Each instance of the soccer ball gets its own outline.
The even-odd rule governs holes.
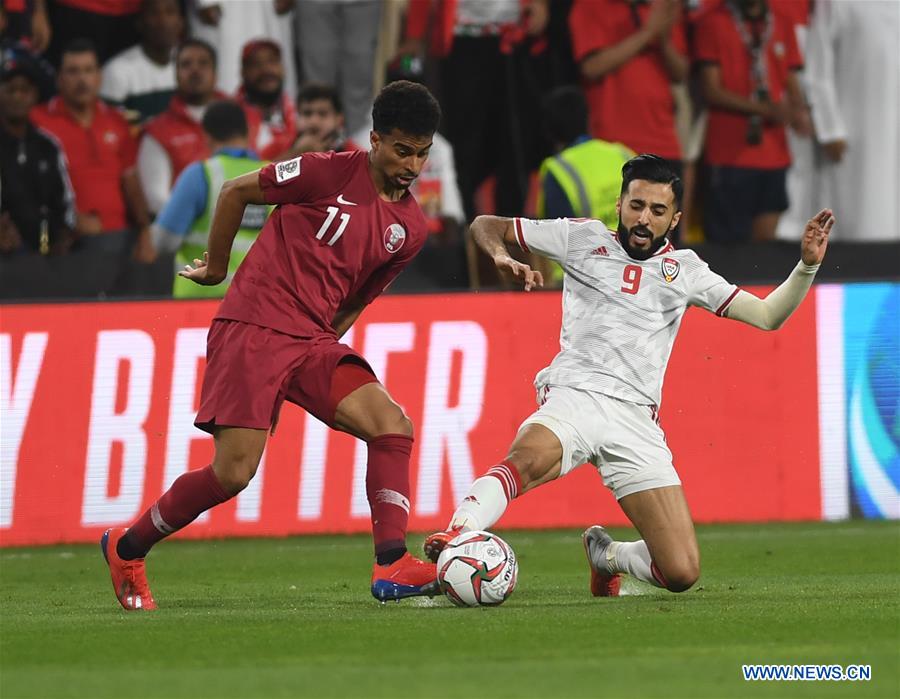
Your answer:
[[[441,590],[456,606],[496,606],[501,604],[512,594],[517,582],[518,566],[515,554],[509,545],[496,535],[485,531],[470,531],[457,536],[444,547],[437,561],[437,579]]]

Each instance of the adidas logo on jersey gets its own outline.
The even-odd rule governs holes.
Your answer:
[[[591,252],[592,255],[609,256],[606,246],[599,246]]]

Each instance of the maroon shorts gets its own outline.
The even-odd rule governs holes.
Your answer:
[[[371,370],[367,362],[351,348],[339,342],[334,335],[323,334],[308,338],[299,338],[267,328],[238,321],[217,319],[212,322],[207,341],[207,364],[202,387],[200,405],[194,424],[203,431],[212,432],[215,426],[222,426],[264,429],[274,428],[282,402],[286,400],[299,406],[327,424],[332,425],[336,407],[331,396],[331,380],[337,365],[343,360],[353,361]]]

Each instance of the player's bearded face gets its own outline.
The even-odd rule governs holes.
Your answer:
[[[640,224],[627,228],[620,218],[617,231],[617,236],[620,243],[630,257],[637,260],[644,260],[648,259],[665,244],[666,240],[665,232],[655,237],[652,230],[647,226]]]
[[[621,198],[617,206],[619,217],[617,236],[620,243],[630,257],[637,260],[647,260],[666,243],[668,233],[677,224],[681,214],[677,210],[671,185],[634,179],[629,185],[628,190]]]

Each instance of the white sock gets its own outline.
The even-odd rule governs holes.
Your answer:
[[[654,565],[646,543],[642,540],[632,542],[613,542],[607,550],[607,569],[609,573],[626,573],[640,580],[651,584],[657,587],[666,587],[656,577],[653,571]]]
[[[482,530],[488,529],[502,516],[508,505],[507,497],[500,481],[495,476],[484,476],[475,480],[471,487],[467,496],[455,511],[450,523],[450,528],[461,527],[463,531]]]

